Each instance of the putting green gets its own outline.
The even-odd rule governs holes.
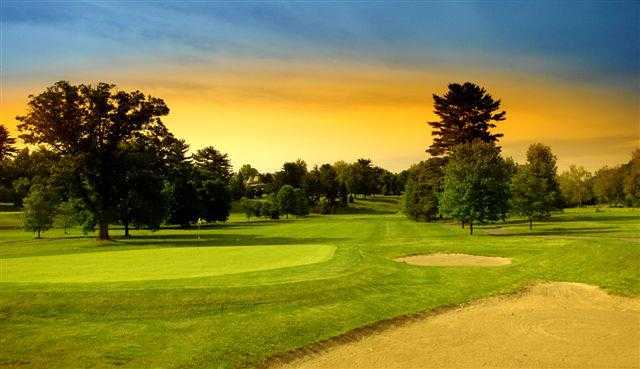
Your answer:
[[[139,250],[111,251],[76,254],[0,259],[0,279],[4,282],[73,283],[90,282],[105,282],[171,279],[233,274],[317,263],[330,259],[335,251],[335,246],[325,245],[256,245],[252,246],[222,247],[196,247],[162,248]]]

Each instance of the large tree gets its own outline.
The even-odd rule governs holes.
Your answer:
[[[63,157],[68,158],[67,163],[73,166],[74,181],[73,188],[78,198],[82,200],[86,209],[91,213],[99,227],[99,239],[109,239],[109,225],[118,219],[118,207],[120,195],[117,183],[119,164],[120,145],[139,139],[153,139],[159,136],[169,135],[160,118],[170,112],[163,100],[145,95],[139,91],[117,91],[115,85],[104,83],[93,85],[73,85],[65,81],[60,81],[47,88],[38,95],[29,97],[27,114],[16,118],[21,122],[18,127],[22,133],[20,137],[28,144],[38,144],[46,146]]]
[[[495,100],[484,88],[468,81],[462,84],[454,83],[448,85],[448,90],[442,97],[434,93],[434,113],[439,117],[438,121],[428,122],[433,128],[432,134],[434,138],[433,142],[426,152],[433,156],[447,155],[453,147],[460,144],[478,140],[489,143],[495,143],[502,135],[491,133],[489,129],[497,127],[495,123],[505,119],[506,112],[500,110],[500,100]]]
[[[527,163],[519,167],[512,179],[511,187],[512,195],[512,205],[515,212],[528,218],[529,222],[529,228],[532,229],[533,218],[545,218],[549,216],[551,211],[557,208],[559,204],[560,193],[557,181],[557,173],[556,158],[549,147],[541,144],[532,144],[527,151]]]
[[[15,143],[16,143],[15,138],[11,137],[8,131],[4,125],[0,124],[0,161],[2,161],[13,156],[16,152]]]
[[[443,190],[439,198],[440,209],[442,213],[469,225],[470,234],[473,234],[473,225],[477,222],[494,221],[505,218],[508,211],[509,187],[509,169],[505,161],[500,155],[500,150],[493,144],[478,140],[460,145],[454,147],[444,171]]]

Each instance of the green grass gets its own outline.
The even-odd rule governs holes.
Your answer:
[[[229,368],[256,365],[272,356],[388,318],[459,304],[483,297],[511,292],[540,281],[572,281],[598,285],[613,293],[629,296],[640,296],[640,213],[639,209],[569,210],[555,215],[551,221],[535,224],[531,233],[523,220],[479,227],[477,235],[470,236],[457,225],[448,223],[415,223],[398,214],[397,198],[381,197],[359,201],[345,214],[276,221],[244,221],[242,214],[234,214],[230,223],[203,229],[200,240],[194,240],[195,230],[169,229],[154,233],[134,230],[134,238],[101,244],[76,232],[67,237],[59,229],[45,233],[45,240],[33,240],[32,235],[19,230],[19,214],[0,213],[0,265],[5,265],[0,283],[0,367],[61,368],[148,368]],[[500,267],[420,267],[393,262],[396,256],[443,251],[510,257],[514,263]]]
[[[16,258],[3,259],[0,278],[5,282],[50,282],[54,283],[132,281],[156,279],[171,279],[222,275],[288,267],[315,263],[327,260],[332,257],[335,247],[327,245],[303,245],[289,246],[256,245],[215,248],[217,247],[189,247],[116,251]],[[194,245],[199,243],[194,238]]]

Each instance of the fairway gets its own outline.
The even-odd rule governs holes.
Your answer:
[[[108,282],[186,278],[221,275],[287,267],[322,262],[332,257],[335,248],[327,245],[287,245],[283,246],[261,245],[232,247],[191,247],[112,251],[53,256],[40,256],[0,260],[0,271],[3,282]]]
[[[536,223],[532,232],[523,218],[479,227],[473,236],[456,224],[448,222],[422,223],[407,220],[399,211],[399,197],[378,197],[370,199],[358,199],[351,214],[313,216],[290,220],[247,222],[242,214],[233,214],[229,223],[201,229],[199,241],[193,229],[163,229],[157,232],[135,231],[131,240],[116,236],[116,242],[99,242],[75,229],[69,237],[57,229],[47,233],[44,240],[33,240],[30,234],[17,230],[10,215],[0,217],[0,262],[3,267],[0,293],[0,366],[10,368],[74,368],[79,366],[109,368],[236,368],[277,363],[274,357],[294,358],[323,341],[378,332],[381,321],[399,319],[407,315],[422,314],[524,290],[544,282],[575,282],[599,287],[602,294],[620,295],[636,299],[640,292],[640,211],[636,209],[571,209],[553,214],[550,221]],[[407,255],[462,254],[510,259],[510,264],[495,266],[432,266],[412,265],[394,260]]]

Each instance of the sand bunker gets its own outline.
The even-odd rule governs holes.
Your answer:
[[[640,368],[640,300],[609,295],[597,287],[571,283],[550,283],[536,286],[519,296],[492,298],[471,305],[379,332],[356,341],[329,348],[324,352],[298,359],[280,367],[285,368],[350,368],[404,368],[408,369],[445,368]]]
[[[436,253],[434,254],[409,256],[395,259],[396,261],[403,262],[414,265],[425,266],[496,266],[507,265],[511,263],[511,259],[500,257],[492,257],[462,254]]]

